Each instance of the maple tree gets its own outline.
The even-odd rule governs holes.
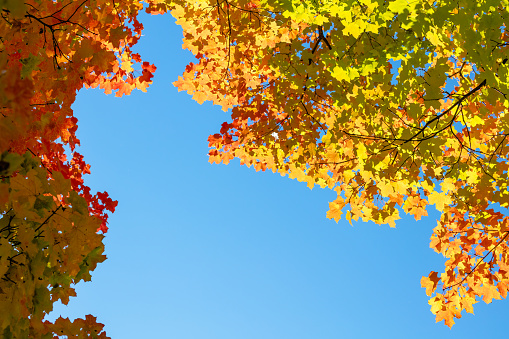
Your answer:
[[[96,0],[63,1],[59,0],[2,0],[0,4],[0,264],[0,336],[7,338],[50,338],[62,336],[78,338],[107,338],[102,326],[92,315],[72,321],[60,317],[54,323],[43,319],[57,301],[67,304],[70,296],[76,296],[74,285],[82,280],[88,281],[97,264],[105,260],[103,238],[107,230],[108,211],[114,212],[117,202],[112,200],[106,192],[93,193],[83,180],[83,175],[90,173],[89,166],[75,148],[81,143],[76,136],[77,120],[71,108],[78,90],[84,87],[100,87],[108,94],[114,91],[116,96],[128,95],[135,89],[146,91],[156,68],[131,51],[140,37],[143,26],[137,19],[138,13],[144,9],[149,13],[156,14],[164,12],[166,7],[156,0],[145,1],[148,6],[137,0],[110,1]]]
[[[345,218],[394,226],[401,210],[419,219],[427,214],[427,205],[433,205],[443,213],[431,237],[431,247],[447,258],[444,273],[432,272],[420,282],[430,297],[431,311],[449,327],[478,301],[505,298],[509,287],[508,217],[507,170],[507,93],[507,0],[414,0],[308,0],[148,0],[147,12],[156,14],[170,11],[184,30],[184,48],[191,50],[199,61],[190,64],[175,85],[191,94],[200,103],[208,99],[231,112],[231,121],[223,123],[220,132],[209,137],[210,161],[227,163],[234,158],[259,170],[271,170],[309,184],[336,190],[338,198],[329,204],[328,217],[338,221],[346,208]],[[60,318],[53,323],[43,320],[57,299],[67,304],[77,282],[90,279],[90,272],[104,259],[102,239],[107,229],[107,211],[113,212],[117,204],[105,193],[92,194],[82,178],[90,169],[77,151],[76,121],[71,108],[79,88],[91,86],[121,96],[135,89],[146,90],[156,68],[131,51],[141,35],[142,25],[136,18],[143,5],[142,1],[68,0],[2,0],[0,7],[0,198],[0,332],[7,337],[50,337],[64,335],[71,337],[107,337],[93,316],[71,321]],[[70,148],[71,158],[67,159],[65,147]]]
[[[432,272],[421,280],[436,320],[452,326],[463,310],[473,313],[473,305],[481,299],[487,303],[507,296],[509,281],[508,157],[509,121],[506,113],[509,108],[507,0],[343,0],[172,0],[171,12],[184,32],[183,48],[189,49],[199,61],[190,63],[174,85],[190,94],[200,103],[208,100],[231,112],[231,121],[222,124],[220,132],[209,137],[210,161],[227,164],[233,157],[258,170],[271,170],[314,186],[327,187],[337,192],[337,199],[330,203],[327,217],[338,221],[346,210],[345,218],[395,226],[401,210],[417,219],[427,215],[428,204],[443,213],[432,233],[430,247],[447,259],[443,273]]]

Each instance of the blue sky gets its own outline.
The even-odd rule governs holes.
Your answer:
[[[481,302],[475,305],[475,316],[466,313],[451,330],[442,323],[436,324],[419,280],[433,270],[442,272],[444,259],[429,248],[429,238],[438,218],[436,211],[429,207],[429,216],[418,222],[407,216],[398,221],[396,229],[359,222],[352,227],[343,219],[337,224],[325,217],[329,202],[336,198],[333,191],[317,188],[309,190],[305,184],[271,173],[256,172],[233,161],[228,166],[208,163],[207,136],[219,130],[222,122],[228,120],[228,114],[208,103],[199,105],[183,92],[179,93],[171,84],[193,58],[190,53],[181,49],[182,33],[170,15],[154,16],[143,15],[144,36],[135,50],[158,67],[153,84],[146,93],[137,92],[123,99],[105,95],[99,90],[82,90],[73,106],[79,121],[78,135],[82,143],[80,150],[92,167],[86,182],[95,191],[108,191],[120,204],[110,219],[110,229],[105,238],[107,261],[99,265],[92,275],[92,282],[78,284],[76,297],[67,306],[57,305],[50,318],[60,315],[72,318],[93,314],[104,324],[108,335],[115,339],[146,338],[203,339],[252,339],[421,338],[462,338],[505,336],[509,305],[508,301],[494,301],[490,306]]]

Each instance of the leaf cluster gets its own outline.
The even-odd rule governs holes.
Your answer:
[[[310,1],[288,0],[223,0],[197,1],[175,0],[172,13],[184,30],[184,46],[196,55],[198,62],[190,64],[174,86],[191,94],[199,103],[208,100],[231,112],[231,121],[223,123],[219,132],[209,137],[210,161],[227,163],[234,158],[258,170],[271,170],[314,186],[327,187],[337,192],[337,199],[329,204],[328,217],[337,221],[344,215],[348,221],[362,220],[394,226],[403,211],[418,219],[427,215],[428,205],[434,205],[443,214],[432,234],[430,246],[447,258],[444,273],[433,272],[421,281],[430,296],[431,311],[449,327],[465,311],[472,312],[472,305],[480,299],[486,302],[506,297],[509,280],[508,217],[505,209],[508,205],[508,123],[506,112],[509,107],[508,55],[507,4],[506,0],[467,1],[460,0],[420,1],[392,0],[322,0]]]
[[[144,3],[137,0],[120,1],[90,0],[1,0],[0,5],[0,319],[0,336],[7,338],[52,338],[56,336],[106,338],[101,325],[91,316],[73,321],[60,318],[53,323],[43,320],[58,299],[65,304],[76,294],[73,286],[82,280],[89,281],[97,264],[105,260],[103,238],[108,229],[108,212],[114,212],[117,204],[106,192],[92,193],[82,177],[90,172],[90,167],[76,150],[81,141],[76,137],[77,120],[71,107],[79,89],[98,86],[108,94],[115,92],[116,96],[128,95],[135,89],[145,91],[151,83],[155,67],[131,50],[140,38],[143,27],[137,17],[144,8]],[[159,0],[147,0],[146,12],[155,14],[167,11],[167,5]]]

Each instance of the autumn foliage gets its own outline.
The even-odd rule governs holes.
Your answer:
[[[329,204],[328,218],[369,221],[394,227],[401,211],[413,215],[417,221],[426,215],[430,204],[443,213],[432,233],[430,247],[447,259],[443,273],[432,272],[421,280],[436,319],[451,327],[462,311],[473,312],[473,305],[481,299],[487,303],[507,296],[509,286],[508,149],[509,44],[507,0],[470,1],[466,0],[395,0],[391,1],[373,0],[222,0],[175,0],[172,14],[184,31],[183,48],[189,49],[197,58],[174,84],[201,102],[208,100],[231,112],[231,120],[223,124],[219,132],[209,137],[210,161],[227,163],[234,158],[258,170],[271,170],[314,186],[327,187],[337,192],[337,199]]]
[[[154,0],[142,1],[68,0],[2,0],[0,4],[0,335],[4,337],[107,337],[93,316],[72,321],[60,318],[52,323],[43,319],[58,299],[65,304],[75,295],[74,284],[91,279],[90,272],[105,259],[102,240],[107,230],[108,211],[113,212],[117,204],[106,192],[93,193],[83,180],[90,168],[78,151],[77,122],[71,107],[81,87],[101,87],[106,94],[128,95],[135,89],[146,90],[156,68],[131,51],[144,28],[137,18],[141,9],[156,15],[170,11],[184,31],[183,46],[197,57],[174,84],[200,103],[210,100],[232,115],[209,140],[211,162],[226,163],[235,158],[257,170],[271,170],[306,183],[337,191],[337,199],[330,203],[327,218],[370,221],[394,227],[401,211],[421,219],[431,204],[443,214],[432,232],[430,247],[447,259],[443,273],[432,272],[420,281],[430,298],[431,311],[450,327],[463,311],[472,312],[475,302],[506,298],[509,287],[508,149],[509,121],[505,112],[509,109],[507,0],[390,0]]]
[[[102,325],[91,316],[73,321],[61,318],[52,323],[43,319],[57,301],[67,304],[70,296],[75,296],[74,285],[82,280],[88,281],[97,264],[105,260],[103,238],[107,230],[108,211],[113,212],[117,204],[104,192],[94,193],[84,184],[83,176],[89,173],[89,166],[75,148],[81,143],[76,136],[77,121],[71,108],[78,90],[84,87],[99,87],[118,96],[129,94],[135,89],[145,91],[151,82],[154,66],[142,60],[140,55],[132,53],[132,47],[140,37],[143,26],[137,19],[138,11],[145,9],[139,1],[101,1],[3,0],[0,4],[0,276],[0,337],[5,338],[51,338],[55,336],[107,338]],[[149,1],[148,12],[159,12],[161,8],[157,1]]]

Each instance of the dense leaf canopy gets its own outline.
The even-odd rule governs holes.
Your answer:
[[[234,158],[259,170],[271,170],[306,183],[337,191],[337,199],[329,203],[328,217],[337,221],[342,217],[395,226],[401,212],[422,218],[431,204],[442,213],[431,237],[430,247],[447,258],[443,273],[432,272],[421,280],[436,319],[451,327],[464,309],[472,313],[474,302],[505,298],[509,289],[508,206],[508,123],[505,112],[509,109],[507,0],[248,0],[145,0],[146,12],[158,15],[170,11],[184,31],[183,48],[190,50],[197,58],[174,84],[200,103],[209,100],[231,113],[231,119],[221,125],[220,132],[209,137],[210,162],[227,163]],[[82,87],[99,87],[118,96],[127,95],[135,89],[146,90],[156,68],[131,51],[144,28],[136,17],[145,5],[139,0],[108,1],[102,0],[4,0],[0,2],[0,306],[0,334],[6,337],[107,337],[93,316],[73,321],[60,318],[53,323],[43,320],[57,299],[67,304],[77,282],[90,279],[90,271],[104,260],[102,240],[107,229],[107,211],[114,212],[117,203],[105,192],[93,194],[82,179],[90,168],[75,148],[80,142],[76,136],[77,121],[70,107]]]
[[[71,337],[106,337],[101,325],[92,316],[72,321],[60,318],[53,323],[43,320],[56,301],[66,304],[75,293],[73,286],[81,280],[90,281],[90,272],[105,259],[102,233],[107,231],[108,210],[113,212],[117,204],[105,192],[93,194],[83,181],[83,175],[89,173],[89,166],[74,148],[80,143],[76,137],[77,121],[71,108],[78,90],[84,87],[102,87],[107,94],[115,90],[117,96],[130,93],[135,88],[145,91],[151,80],[155,67],[130,51],[141,35],[142,25],[136,18],[143,5],[138,1],[101,1],[4,0],[0,2],[0,261],[0,336],[5,338],[52,337],[57,334]],[[157,1],[149,1],[148,12],[159,12]],[[71,151],[66,154],[64,146]]]
[[[443,214],[431,236],[431,247],[448,259],[443,273],[432,272],[421,281],[430,298],[431,311],[450,327],[463,311],[471,312],[478,297],[487,302],[506,297],[509,284],[508,219],[506,214],[509,198],[507,191],[508,123],[505,112],[509,107],[507,8],[507,1],[451,1],[314,0],[240,1],[176,1],[172,13],[184,30],[184,46],[196,55],[198,62],[190,65],[175,85],[191,94],[199,102],[209,100],[232,112],[232,120],[223,124],[219,133],[210,137],[210,161],[227,163],[235,157],[258,170],[271,170],[307,183],[310,188],[317,185],[334,189],[339,196],[329,206],[328,218],[339,220],[346,209],[345,218],[394,225],[402,210],[418,219],[427,215],[427,205],[433,205]]]

